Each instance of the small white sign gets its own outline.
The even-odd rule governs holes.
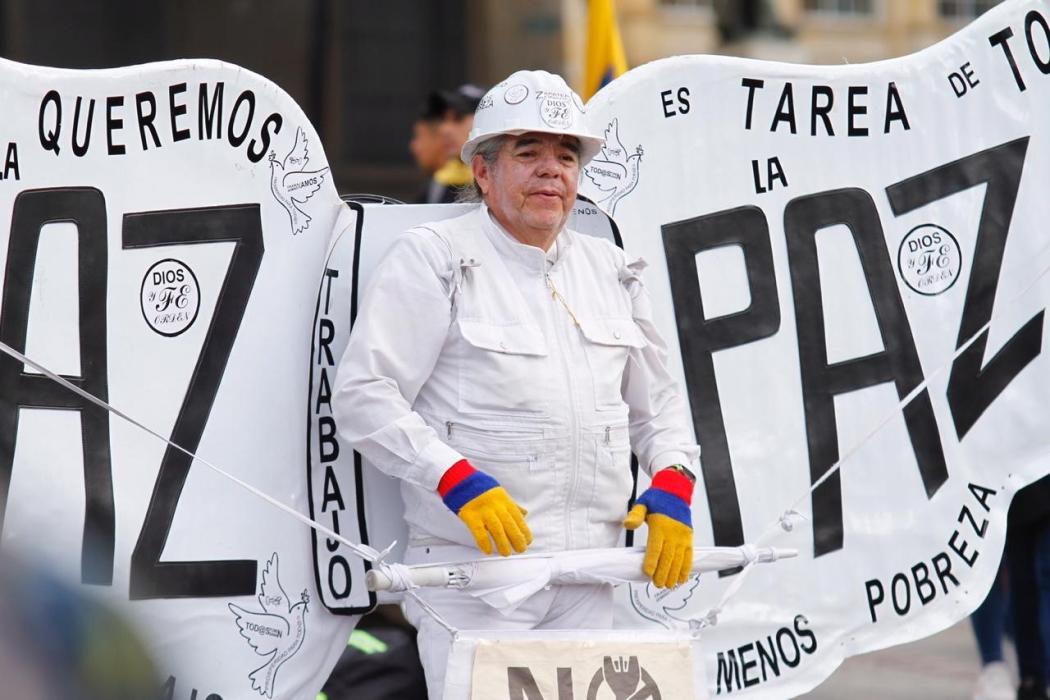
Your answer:
[[[622,640],[600,641],[530,640],[486,640],[479,642],[475,652],[470,696],[472,700],[492,700],[506,698],[574,698],[592,700],[639,698],[694,698],[692,650],[688,642],[639,642],[622,635]]]

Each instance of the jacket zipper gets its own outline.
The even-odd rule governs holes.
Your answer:
[[[575,543],[568,540],[575,540],[572,518],[572,510],[579,479],[579,455],[576,401],[572,370],[569,362],[568,349],[568,339],[564,333],[565,325],[555,314],[554,319],[557,342],[561,351],[563,368],[566,374],[567,385],[570,402],[569,410],[570,428],[570,453],[569,457],[570,481],[565,506],[566,548],[572,548]],[[578,319],[556,288],[548,270],[546,274],[547,285],[551,292],[552,300],[561,303],[576,326],[580,327]]]
[[[507,432],[512,434],[502,435],[499,433],[481,429],[476,429],[468,427],[450,420],[444,423],[446,431],[446,439],[449,440],[453,437],[453,432],[473,434],[496,440],[515,440],[527,437],[542,437],[543,433],[542,428],[532,429],[527,429],[519,428],[515,430]]]

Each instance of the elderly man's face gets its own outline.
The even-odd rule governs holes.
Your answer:
[[[535,244],[546,239],[547,246],[563,226],[576,199],[579,174],[579,159],[580,145],[576,138],[546,133],[530,132],[522,135],[506,137],[494,164],[490,167],[480,158],[475,159],[474,174],[491,212],[507,231],[523,242]]]

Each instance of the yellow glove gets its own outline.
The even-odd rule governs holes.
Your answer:
[[[693,531],[691,525],[690,503],[693,485],[685,475],[675,470],[663,469],[655,475],[651,486],[639,497],[623,523],[625,528],[632,530],[637,529],[645,521],[649,529],[643,570],[657,588],[670,588],[686,582],[691,572],[693,549]]]
[[[510,556],[512,547],[517,553],[523,553],[532,541],[532,535],[525,521],[526,510],[518,505],[495,479],[474,467],[466,460],[461,460],[447,470],[440,481],[438,491],[447,507],[462,519],[474,537],[478,547],[484,554],[489,555],[493,553],[492,540],[501,556]]]

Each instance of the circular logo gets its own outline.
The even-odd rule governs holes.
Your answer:
[[[898,255],[898,268],[900,276],[911,290],[923,295],[932,296],[942,293],[952,287],[960,275],[962,264],[961,250],[955,237],[944,228],[933,224],[922,224],[909,231],[900,244]]]
[[[568,129],[572,124],[572,115],[570,99],[567,95],[552,94],[548,94],[543,97],[540,109],[541,118],[549,126],[556,129]]]
[[[528,88],[524,85],[519,83],[508,88],[504,94],[504,98],[507,103],[513,105],[521,103],[528,96]]]
[[[143,279],[140,292],[140,300],[143,317],[152,330],[163,336],[174,337],[186,331],[196,320],[200,304],[200,291],[198,281],[190,268],[179,260],[171,259],[163,259],[153,264],[146,273]]]

